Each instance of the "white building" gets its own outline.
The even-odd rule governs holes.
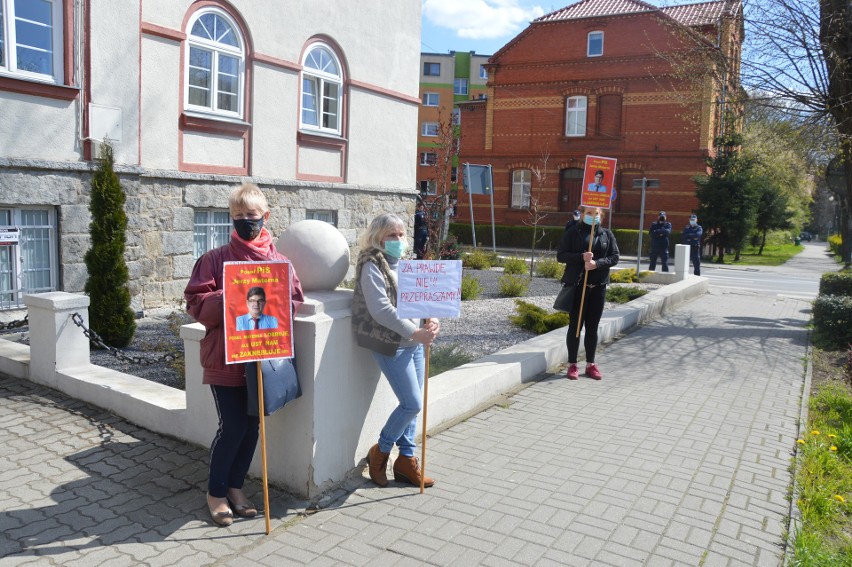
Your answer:
[[[381,211],[412,214],[416,183],[414,160],[417,144],[420,0],[326,1],[228,0],[0,0],[0,229],[19,228],[20,240],[0,247],[0,310],[18,307],[22,294],[57,290],[81,292],[87,276],[83,257],[89,245],[88,194],[98,143],[106,137],[113,143],[117,169],[127,196],[129,265],[134,310],[177,305],[196,258],[205,251],[226,242],[230,229],[226,196],[237,183],[250,180],[263,188],[272,207],[271,231],[277,236],[292,222],[313,217],[334,223],[353,245],[356,233]]]

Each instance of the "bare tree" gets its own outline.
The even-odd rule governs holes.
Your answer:
[[[426,206],[426,219],[428,231],[427,258],[440,258],[447,242],[450,220],[453,209],[452,172],[453,164],[457,161],[459,133],[452,114],[448,117],[444,115],[445,107],[439,110],[437,133],[432,149],[435,155],[435,161],[432,165],[433,171],[432,181],[435,189],[434,196],[428,195],[420,195]]]
[[[842,209],[843,261],[848,268],[852,262],[850,255],[849,206],[852,201],[852,5],[846,0],[820,0],[818,4],[800,0],[763,0],[752,6],[746,15],[750,30],[750,41],[743,57],[743,82],[754,94],[754,100],[764,105],[783,109],[798,118],[803,124],[830,125],[831,135],[822,139],[824,162],[836,154],[845,173],[845,191],[838,194]]]
[[[533,227],[533,231],[531,243],[530,262],[530,277],[534,276],[536,246],[543,238],[545,234],[542,230],[540,237],[538,234],[538,225],[548,216],[541,212],[540,206],[543,188],[547,180],[547,166],[550,156],[550,151],[543,151],[539,160],[539,164],[531,168],[532,174],[535,179],[535,189],[531,190],[529,207],[527,211],[529,216],[524,222],[525,225]]]

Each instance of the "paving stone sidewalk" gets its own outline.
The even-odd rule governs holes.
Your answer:
[[[604,381],[567,381],[559,374],[550,375],[494,407],[429,438],[427,471],[438,483],[421,496],[418,489],[395,484],[381,490],[356,474],[337,494],[341,497],[317,513],[304,514],[305,504],[273,489],[271,504],[273,534],[264,536],[264,519],[239,520],[229,530],[211,526],[204,505],[207,451],[149,433],[100,410],[28,382],[0,376],[0,565],[331,565],[453,565],[780,566],[788,504],[785,498],[804,384],[810,304],[797,299],[731,292],[712,287],[710,293],[598,350]],[[262,502],[256,482],[251,483],[252,498]]]

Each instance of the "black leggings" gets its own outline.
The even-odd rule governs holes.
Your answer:
[[[247,391],[245,386],[238,387],[212,386],[211,387],[219,418],[218,430],[211,446],[208,491],[212,497],[225,498],[229,488],[242,488],[251,463],[259,435],[259,418],[247,414]]]
[[[580,303],[582,295],[582,285],[579,285],[574,296],[574,303],[570,313],[570,319],[566,341],[568,352],[568,363],[577,363],[580,340],[576,336],[579,321],[581,327],[585,327],[584,345],[585,349],[585,356],[587,363],[594,363],[598,337],[598,327],[604,309],[606,296],[606,285],[598,285],[594,287],[587,287],[584,301],[582,317],[578,316],[580,309]]]

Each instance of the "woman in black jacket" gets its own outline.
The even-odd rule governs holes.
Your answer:
[[[576,286],[568,331],[566,339],[569,357],[568,379],[575,380],[579,377],[577,362],[579,343],[577,336],[578,326],[585,327],[584,347],[587,365],[585,375],[598,381],[603,377],[595,362],[595,355],[598,337],[598,327],[604,307],[610,268],[619,262],[619,250],[613,233],[601,225],[603,218],[603,210],[595,207],[582,207],[582,220],[568,227],[562,237],[557,254],[557,261],[567,264],[562,279],[562,284]],[[588,273],[582,314],[580,310],[584,273]],[[591,252],[589,252],[589,240],[594,226],[594,239]]]

